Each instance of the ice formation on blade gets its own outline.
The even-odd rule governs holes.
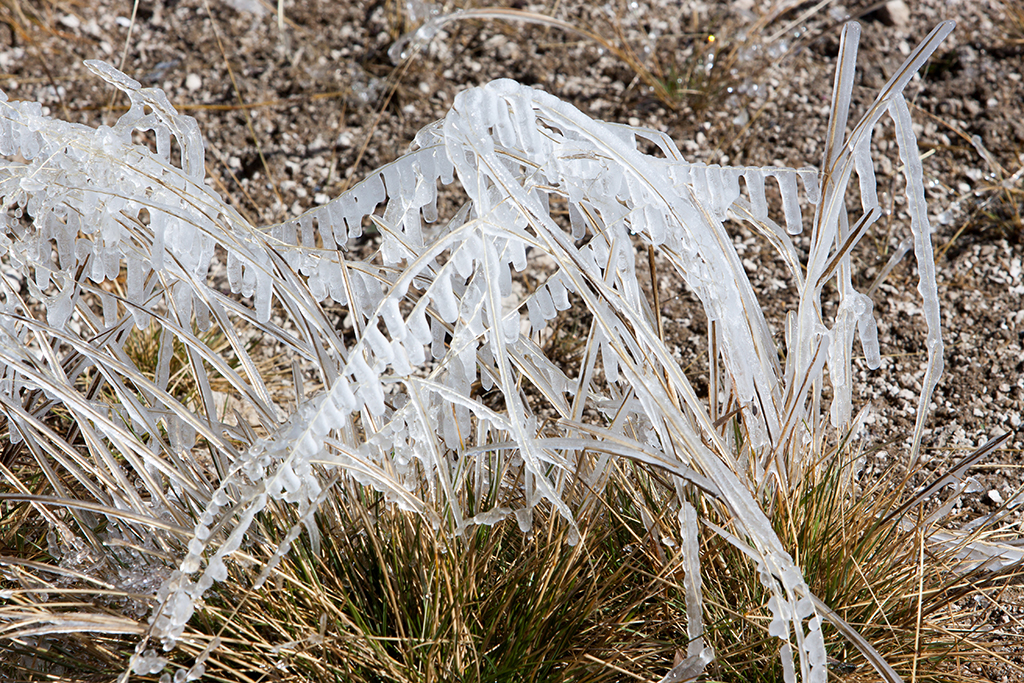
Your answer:
[[[702,609],[703,603],[701,588],[698,530],[698,519],[696,509],[686,501],[681,505],[678,515],[682,533],[682,550],[684,566],[684,576],[686,596],[687,626],[687,633],[689,640],[687,651],[688,656],[700,655],[704,650]]]
[[[232,556],[248,542],[255,519],[274,501],[294,506],[297,518],[255,581],[260,586],[305,529],[315,553],[320,540],[313,516],[341,477],[348,477],[453,533],[512,517],[529,533],[537,505],[549,505],[575,529],[575,475],[599,490],[611,456],[665,469],[718,499],[731,517],[732,531],[709,526],[751,557],[765,586],[787,680],[824,681],[826,673],[820,609],[751,490],[788,485],[799,475],[805,436],[823,422],[810,396],[831,378],[831,423],[842,430],[852,419],[852,346],[858,337],[871,366],[879,359],[872,300],[852,287],[850,252],[878,217],[870,143],[873,126],[887,112],[896,124],[929,334],[924,406],[942,370],[942,343],[920,163],[902,88],[952,26],[944,23],[915,51],[850,134],[845,135],[859,29],[844,30],[823,169],[730,167],[687,162],[665,134],[595,121],[553,96],[505,79],[461,92],[445,119],[419,132],[410,151],[327,204],[267,229],[252,227],[204,184],[203,143],[193,120],[177,113],[159,90],[146,89],[105,64],[89,67],[128,95],[133,105],[114,127],[95,130],[45,118],[37,104],[0,102],[0,153],[25,159],[7,163],[0,185],[5,208],[0,250],[46,307],[46,321],[27,320],[8,291],[0,301],[0,327],[10,342],[0,352],[0,388],[7,404],[20,406],[29,385],[64,404],[87,431],[93,460],[109,464],[102,481],[142,480],[145,499],[131,485],[112,505],[164,521],[167,545],[183,549],[176,571],[162,585],[151,631],[169,647],[181,639],[199,600],[214,584],[228,579]],[[666,346],[637,276],[636,247],[653,248],[698,297],[713,328],[717,395],[702,400]],[[771,243],[791,272],[800,301],[785,323],[785,368],[725,221],[746,220]],[[702,668],[713,654],[702,642],[698,515],[692,505],[680,503],[691,665]],[[573,306],[586,307],[593,323],[574,373],[544,352],[553,319]],[[243,333],[257,328],[294,359],[295,393],[284,401],[265,385]],[[157,327],[157,367],[151,376],[136,368],[120,347],[134,327]],[[217,375],[252,408],[253,423],[218,417],[210,378]],[[169,391],[176,344],[184,348],[199,398],[189,405]],[[755,463],[743,464],[716,421],[734,407]],[[74,389],[91,363],[121,404],[114,409]],[[450,217],[438,215],[438,185],[459,184],[468,201]],[[371,225],[380,247],[370,259],[350,260],[347,249]],[[815,207],[810,249],[802,260],[790,237],[805,230],[801,204]],[[238,363],[227,363],[199,337],[216,324]],[[188,456],[200,438],[212,453],[217,473],[197,473]],[[230,296],[207,280],[217,247],[223,249]],[[849,219],[844,194],[854,171],[860,183],[862,217]],[[839,299],[834,319],[822,317],[822,287],[835,277]],[[13,438],[44,438],[24,414],[12,410]],[[151,673],[163,660],[144,648],[133,660],[136,672]],[[126,297],[114,297],[99,285],[126,270]],[[137,129],[154,131],[157,151],[130,142]],[[464,493],[471,485],[501,492],[492,504]],[[347,307],[345,321],[331,320],[321,304],[330,301]],[[308,370],[324,388],[310,398],[301,379]],[[655,142],[664,156],[643,155],[637,138]],[[779,186],[780,206],[769,206],[766,182]],[[63,364],[54,349],[73,350],[77,360]],[[586,423],[592,413],[608,418],[602,428]],[[172,136],[182,154],[171,159]],[[551,209],[566,206],[564,222]]]

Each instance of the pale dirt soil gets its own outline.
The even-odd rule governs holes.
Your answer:
[[[615,42],[617,30],[643,63],[676,90],[670,106],[656,97],[629,65],[591,41],[550,28],[480,20],[453,23],[398,72],[386,50],[409,25],[405,2],[285,2],[283,32],[274,14],[253,0],[162,0],[142,2],[129,38],[130,2],[68,0],[33,10],[20,3],[32,27],[21,34],[0,23],[0,86],[13,98],[39,100],[55,115],[95,125],[114,121],[123,102],[82,67],[81,59],[106,59],[123,70],[143,83],[164,88],[173,103],[197,118],[207,141],[208,178],[257,224],[280,221],[336,196],[353,181],[402,152],[420,127],[443,116],[457,92],[504,76],[552,92],[593,117],[665,130],[689,159],[733,165],[819,165],[841,23],[849,15],[863,24],[854,110],[855,118],[913,47],[941,20],[954,19],[958,27],[907,91],[924,159],[946,344],[946,369],[936,393],[924,450],[929,469],[942,469],[991,437],[1019,427],[1024,419],[1024,230],[1019,217],[1024,207],[1024,4],[994,0],[909,2],[907,14],[866,1],[830,5],[800,19],[814,4],[806,2],[766,22],[768,9],[748,0],[733,3],[653,1],[603,4],[576,0],[510,4],[588,27]],[[868,437],[882,448],[867,461],[867,476],[905,461],[924,367],[924,329],[914,261],[909,256],[873,295],[884,363],[878,372],[859,367],[859,405],[870,403]],[[891,123],[875,135],[879,199],[892,210],[864,241],[856,256],[855,285],[864,292],[909,229]],[[995,510],[1000,501],[1010,501],[1024,481],[1024,436],[1020,432],[976,470],[981,485],[952,516],[955,524]],[[706,324],[695,300],[671,276],[661,273],[662,315],[680,358],[706,362]],[[737,228],[735,236],[775,330],[781,334],[779,312],[793,301],[786,277],[765,243]],[[1017,621],[1024,609],[1011,603],[997,620]],[[987,162],[969,140],[978,134],[992,157]],[[1020,533],[1020,511],[1007,516],[1007,531]],[[0,9],[5,20],[23,22],[5,3]]]

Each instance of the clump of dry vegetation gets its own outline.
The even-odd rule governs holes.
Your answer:
[[[962,659],[1000,661],[1000,634],[970,624],[971,601],[1007,587],[1018,575],[1021,551],[985,530],[999,515],[968,530],[943,529],[943,519],[968,485],[966,469],[1007,440],[997,438],[921,489],[902,476],[870,483],[857,477],[865,443],[853,396],[855,347],[877,368],[880,358],[871,298],[856,290],[851,254],[881,215],[871,153],[872,132],[886,116],[892,122],[910,220],[906,248],[915,254],[927,348],[916,425],[905,459],[914,469],[943,355],[938,296],[919,150],[903,90],[953,27],[944,22],[911,53],[855,124],[848,126],[860,29],[851,23],[843,31],[821,169],[688,163],[668,135],[644,127],[600,122],[546,93],[505,79],[461,92],[444,119],[421,130],[409,152],[315,209],[269,227],[257,227],[206,182],[205,147],[195,120],[179,113],[163,95],[99,61],[88,67],[130,99],[130,108],[108,129],[65,123],[31,102],[0,103],[5,280],[0,305],[0,412],[3,417],[0,634],[9,648],[0,669],[19,680],[253,680],[269,669],[285,680],[695,680],[870,680],[956,680],[970,677]],[[777,342],[728,230],[727,221],[742,222],[766,239],[788,270],[794,303]],[[696,369],[678,362],[665,340],[657,272],[672,272],[699,298],[707,319],[708,359]],[[682,76],[646,67],[620,42],[574,28],[611,49],[666,101]],[[551,326],[571,309],[580,328],[575,345]],[[401,52],[453,18],[428,15]],[[456,17],[484,21],[525,14],[483,9]],[[516,275],[539,261],[527,291]],[[563,30],[565,22],[530,15],[527,19]],[[684,79],[707,97],[712,84]]]

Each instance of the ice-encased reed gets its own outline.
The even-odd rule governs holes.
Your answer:
[[[886,112],[895,120],[928,333],[928,363],[914,445],[916,455],[929,396],[942,369],[942,344],[921,167],[902,89],[953,26],[938,26],[894,76],[850,134],[846,133],[859,27],[844,29],[823,168],[735,168],[686,162],[667,135],[593,120],[553,96],[504,79],[460,93],[447,117],[419,132],[409,152],[325,205],[269,229],[251,226],[204,182],[203,144],[194,120],[177,113],[159,90],[148,89],[101,62],[89,68],[130,97],[132,106],[113,128],[93,129],[45,117],[36,103],[0,103],[0,152],[22,158],[5,162],[0,178],[4,207],[0,248],[31,291],[31,301],[7,278],[0,304],[0,399],[12,442],[23,442],[80,532],[58,519],[8,470],[13,499],[31,500],[59,533],[63,568],[91,566],[100,578],[120,584],[126,579],[103,570],[105,554],[137,574],[166,570],[146,636],[171,647],[182,638],[197,603],[211,586],[227,579],[231,555],[254,540],[253,521],[273,500],[296,505],[298,522],[255,581],[261,586],[304,527],[318,546],[313,516],[340,477],[350,477],[454,534],[474,524],[496,524],[511,515],[529,532],[535,505],[545,502],[572,524],[581,499],[579,481],[599,487],[610,457],[622,457],[670,472],[677,484],[690,483],[731,519],[732,529],[714,529],[749,555],[770,595],[771,633],[781,639],[785,678],[826,679],[822,618],[839,618],[820,608],[751,492],[794,485],[829,419],[819,408],[826,367],[832,386],[831,425],[845,431],[852,417],[851,361],[855,330],[872,366],[879,357],[871,300],[852,287],[850,252],[879,214],[869,149],[872,130]],[[701,301],[709,321],[713,395],[701,399],[663,341],[636,274],[635,249],[652,246]],[[790,270],[800,301],[786,322],[785,367],[724,221],[745,220],[768,239]],[[572,304],[588,308],[593,320],[580,366],[569,372],[531,338]],[[253,355],[254,342],[294,358],[296,378],[309,371],[324,388],[313,396],[268,385]],[[147,375],[123,348],[132,335],[150,329],[159,337],[157,369]],[[699,572],[696,513],[684,503],[680,511],[687,572]],[[513,276],[541,256],[554,265],[528,294],[516,289]],[[373,224],[380,249],[368,260],[350,259],[343,248]],[[184,349],[193,389],[182,395],[169,385],[175,343]],[[467,201],[454,215],[438,217],[437,184],[461,186]],[[218,413],[213,378],[249,407],[245,419]],[[357,341],[347,345],[321,303],[346,305]],[[685,582],[692,637],[700,636],[700,577]],[[835,277],[840,301],[831,325],[822,317],[822,287]],[[808,252],[802,258],[790,238],[805,229],[801,205],[814,205]],[[862,198],[859,220],[849,218],[844,192],[856,171]],[[743,449],[715,423],[731,412],[745,436]],[[218,247],[226,254],[226,292],[209,270]],[[203,338],[210,328],[223,334],[230,351],[216,354]],[[764,190],[769,178],[778,184],[783,204],[770,211]],[[131,142],[137,130],[155,132],[156,152]],[[569,227],[558,222],[550,211],[552,197],[568,206]],[[79,426],[63,433],[52,422],[57,406]],[[154,660],[142,642],[134,668],[151,672]],[[657,143],[661,156],[640,153],[637,136]],[[104,538],[89,534],[96,517],[107,518]],[[601,426],[583,418],[589,407],[608,420]],[[106,284],[126,272],[124,295]],[[889,681],[899,678],[884,662],[876,665]],[[698,638],[689,655],[708,660]],[[173,136],[181,158],[171,158]]]

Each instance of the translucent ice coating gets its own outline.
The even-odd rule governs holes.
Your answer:
[[[879,360],[872,300],[853,288],[851,252],[879,215],[870,147],[872,128],[887,113],[895,122],[927,329],[928,362],[914,444],[918,449],[929,397],[942,370],[942,341],[921,164],[902,88],[951,28],[945,22],[916,50],[846,136],[859,28],[844,29],[822,169],[726,167],[687,162],[664,133],[596,121],[550,95],[505,79],[461,92],[444,120],[420,130],[409,152],[325,205],[269,228],[254,228],[204,183],[203,144],[194,120],[177,113],[159,90],[147,89],[103,63],[89,68],[129,95],[132,108],[111,128],[92,129],[50,119],[37,104],[0,102],[0,154],[19,158],[3,162],[0,252],[46,311],[38,320],[5,278],[0,296],[0,403],[13,441],[26,440],[50,470],[81,484],[113,535],[180,551],[175,572],[165,568],[151,630],[169,648],[182,638],[199,601],[216,583],[228,580],[233,557],[253,538],[253,522],[272,504],[295,506],[296,520],[254,582],[260,587],[303,531],[315,553],[320,543],[314,516],[340,478],[352,479],[452,533],[512,517],[529,532],[537,505],[547,504],[575,528],[577,477],[599,492],[613,456],[658,468],[716,500],[732,524],[718,529],[679,500],[691,658],[705,665],[712,654],[701,642],[699,528],[704,523],[750,556],[766,589],[786,680],[826,680],[822,619],[837,619],[816,601],[753,492],[794,485],[806,465],[809,437],[823,430],[822,388],[831,380],[831,423],[846,429],[852,416],[851,357],[856,336],[872,366]],[[702,399],[664,341],[637,271],[637,249],[654,252],[700,300],[709,323],[713,393]],[[769,241],[789,269],[799,300],[785,321],[785,365],[724,221],[745,220]],[[294,392],[268,387],[261,372],[261,343],[291,360]],[[584,346],[557,356],[551,321],[575,306]],[[122,345],[131,333],[151,328],[158,347],[155,369],[140,370]],[[42,418],[59,403],[76,423],[83,438],[61,443]],[[165,660],[143,646],[132,662],[137,673],[157,673]],[[458,184],[466,202],[450,212],[438,200],[438,185]],[[849,218],[845,195],[853,172],[858,175],[861,217]],[[806,229],[802,205],[815,211],[804,258],[790,237]],[[822,291],[834,277],[838,300],[832,320],[823,316]],[[369,259],[350,258],[349,248],[372,238],[379,249]],[[192,390],[174,393],[172,366],[187,368]],[[730,412],[747,448],[739,462],[734,431],[719,428]],[[156,151],[131,143],[138,129],[155,132]],[[209,272],[217,254],[223,254],[227,293]],[[229,420],[222,397],[230,392],[246,409]],[[192,455],[199,443],[214,463],[202,472]],[[636,139],[654,141],[662,155],[643,155]],[[765,182],[779,185],[780,206],[769,205]],[[202,676],[208,650],[182,677]],[[868,657],[887,680],[896,680],[876,655]],[[464,495],[473,485],[498,495]],[[212,329],[229,351],[214,351]],[[124,269],[124,289],[109,285]],[[330,305],[346,307],[337,320]]]

